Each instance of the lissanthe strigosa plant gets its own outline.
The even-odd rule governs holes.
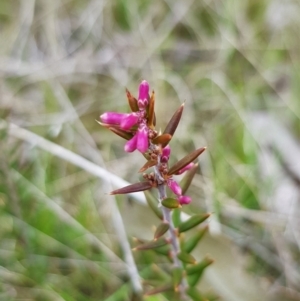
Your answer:
[[[137,100],[127,89],[126,93],[131,113],[105,112],[100,117],[100,124],[121,137],[127,140],[124,147],[125,152],[140,151],[147,161],[139,170],[143,175],[144,181],[140,182],[112,191],[111,195],[123,194],[144,191],[149,206],[162,221],[158,226],[151,241],[139,240],[135,250],[153,250],[162,256],[166,256],[172,262],[171,266],[163,271],[165,276],[162,282],[156,281],[145,281],[146,290],[145,295],[161,293],[169,294],[170,300],[206,300],[196,287],[206,267],[212,263],[211,259],[206,257],[198,263],[191,253],[207,230],[207,226],[197,229],[193,235],[185,240],[181,233],[196,227],[208,218],[210,214],[197,214],[184,221],[181,220],[181,206],[191,203],[191,197],[185,194],[199,166],[192,162],[205,151],[206,147],[202,147],[187,155],[169,168],[169,160],[171,152],[170,142],[180,121],[184,107],[184,103],[179,107],[170,120],[162,134],[155,129],[156,119],[154,108],[155,100],[154,90],[149,96],[149,84],[144,79],[139,86],[139,92]],[[186,173],[180,184],[172,176]],[[148,190],[156,189],[158,197],[154,197]],[[153,279],[161,279],[154,274]],[[158,266],[154,273],[159,273]],[[151,168],[151,172],[143,173]],[[168,189],[172,197],[168,196]]]

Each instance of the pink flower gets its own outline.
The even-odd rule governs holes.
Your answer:
[[[185,172],[186,171],[190,170],[191,168],[195,166],[196,165],[192,162],[190,163],[181,169],[177,172],[174,174],[179,175]]]
[[[181,188],[178,183],[174,180],[173,179],[169,179],[168,181],[167,179],[167,184],[170,189],[171,189],[173,193],[179,196],[181,196],[182,192]]]
[[[137,149],[142,153],[146,152],[148,149],[149,144],[148,137],[148,130],[146,126],[140,126],[136,134],[137,138]]]
[[[111,112],[106,112],[100,116],[102,122],[106,124],[113,125],[120,125],[121,128],[125,130],[128,130],[133,126],[138,123],[139,117],[138,113],[128,113],[130,114]]]
[[[125,147],[124,145],[124,150],[127,152],[132,152],[136,150],[137,146],[137,135],[133,136],[133,138],[126,142]]]
[[[103,123],[110,124],[120,124],[120,123],[126,114],[114,112],[106,112],[101,115],[100,118]]]
[[[137,113],[131,113],[129,114],[123,114],[125,115],[122,119],[120,123],[120,127],[125,130],[129,130],[130,128],[136,124],[137,124],[139,117]]]
[[[139,88],[138,105],[140,109],[144,109],[148,104],[149,90],[149,85],[147,81],[143,80],[140,85]]]
[[[136,133],[133,138],[126,142],[124,149],[127,152],[132,152],[136,150],[137,149],[142,153],[146,152],[148,149],[149,144],[148,139],[148,133],[146,126],[139,127]]]
[[[187,196],[183,196],[185,195],[181,196],[178,198],[178,199],[181,205],[185,204],[189,204],[191,201],[191,197]]]
[[[167,163],[169,159],[171,151],[171,149],[169,145],[168,145],[162,150],[161,161],[163,163]]]

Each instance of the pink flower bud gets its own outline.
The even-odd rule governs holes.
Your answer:
[[[124,114],[124,116],[120,124],[120,127],[125,130],[129,130],[130,128],[136,124],[137,124],[139,118],[137,114],[135,113],[131,113],[129,114]]]
[[[149,144],[148,137],[148,131],[146,126],[143,126],[139,128],[136,134],[137,138],[137,146],[136,148],[142,153],[146,152],[148,149]]]
[[[144,108],[148,105],[149,89],[149,85],[147,81],[143,80],[140,85],[139,88],[138,105],[140,109],[143,108]]]
[[[187,196],[180,196],[178,199],[181,205],[188,204],[191,202],[191,197]]]
[[[126,114],[113,112],[106,112],[101,115],[100,118],[103,123],[110,124],[120,124],[120,123]]]
[[[161,158],[161,162],[166,163],[168,162],[170,156],[171,150],[170,146],[168,144],[164,149],[163,147]]]
[[[174,180],[173,179],[169,179],[167,182],[168,187],[172,190],[173,193],[179,196],[182,194],[182,190],[178,183]]]
[[[124,145],[124,150],[127,152],[132,152],[136,150],[137,146],[137,136],[136,134],[133,138],[126,142],[125,147]]]
[[[190,170],[191,168],[195,166],[196,165],[192,162],[190,163],[181,169],[177,172],[174,174],[179,175],[185,172],[186,171]]]

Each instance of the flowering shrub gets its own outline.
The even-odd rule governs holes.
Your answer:
[[[128,102],[132,113],[105,112],[100,117],[100,124],[127,140],[123,149],[127,152],[133,152],[137,150],[143,154],[147,161],[138,172],[143,172],[144,182],[140,182],[112,191],[111,195],[132,193],[145,190],[145,196],[150,207],[162,221],[155,232],[153,241],[143,241],[134,249],[139,250],[147,250],[152,249],[158,251],[163,247],[167,247],[165,254],[172,262],[173,266],[170,272],[170,278],[169,282],[146,291],[147,295],[164,292],[172,292],[178,300],[202,300],[196,286],[205,268],[213,261],[205,257],[199,264],[190,253],[196,246],[206,231],[207,227],[201,229],[184,242],[181,233],[196,227],[208,218],[210,214],[194,215],[185,221],[181,221],[180,208],[191,202],[191,197],[185,194],[197,170],[197,164],[192,162],[205,151],[205,147],[197,149],[169,167],[169,160],[171,153],[170,142],[180,121],[184,107],[184,103],[179,107],[170,120],[162,134],[155,129],[156,119],[154,108],[155,102],[155,95],[154,90],[149,96],[149,84],[144,79],[139,86],[139,94],[137,99],[126,89]],[[181,186],[172,176],[185,173]],[[158,193],[157,201],[148,191],[153,188],[157,189]],[[166,187],[170,190],[173,196],[168,198]],[[154,170],[149,173],[144,173],[150,168]],[[164,234],[168,235],[167,239]]]

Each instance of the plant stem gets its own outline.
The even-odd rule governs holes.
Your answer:
[[[178,267],[183,268],[182,262],[178,259],[177,255],[180,251],[180,247],[177,236],[177,231],[174,226],[172,218],[172,211],[168,208],[162,206],[162,210],[165,223],[166,221],[169,225],[169,231],[168,231],[170,239],[172,251],[172,255],[173,263],[174,267]],[[181,299],[181,300],[185,301],[190,300],[186,294],[187,284],[186,278],[183,277],[180,284],[178,288],[180,293]],[[165,184],[162,184],[158,185],[159,198],[160,202],[167,197],[166,192],[166,186]]]

